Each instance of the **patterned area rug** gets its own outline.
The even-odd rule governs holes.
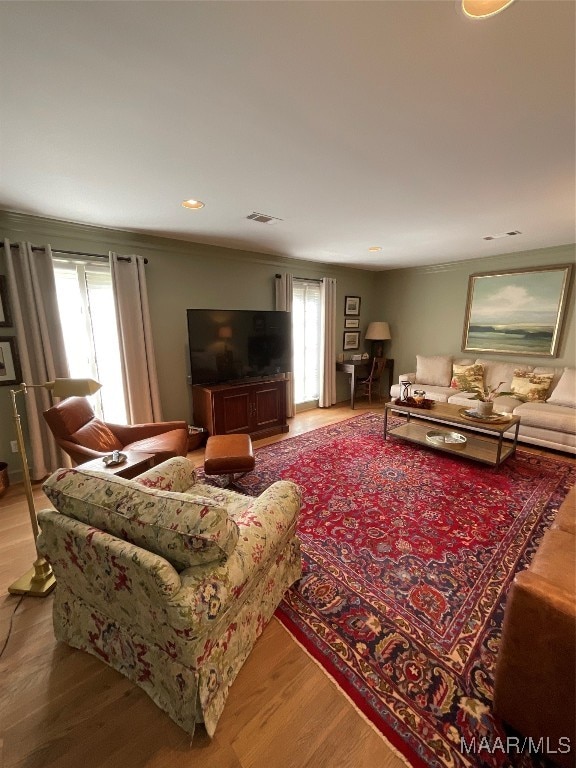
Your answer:
[[[257,450],[256,470],[237,483],[247,493],[256,495],[276,479],[290,479],[302,486],[304,503],[299,524],[305,575],[287,595],[276,615],[386,737],[414,766],[531,766],[547,764],[538,756],[506,754],[506,734],[491,712],[494,670],[506,593],[515,571],[526,566],[576,475],[574,465],[560,455],[541,456],[521,450],[498,470],[389,438],[385,444],[382,438],[382,416],[370,413]]]

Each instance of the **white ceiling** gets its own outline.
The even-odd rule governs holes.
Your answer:
[[[446,262],[575,242],[575,3],[571,0],[518,0],[499,16],[479,22],[464,18],[456,0],[315,1],[57,2],[0,2],[0,208],[56,218],[317,261],[381,269]],[[245,218],[255,211],[283,219],[274,225],[257,224]],[[195,212],[181,208],[181,200],[193,197],[203,200],[206,208]],[[520,229],[517,237],[484,241],[483,236]],[[369,246],[382,246],[381,253],[368,253]]]

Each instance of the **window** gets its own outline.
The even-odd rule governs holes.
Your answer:
[[[63,330],[66,353],[71,377],[90,377],[100,382],[103,386],[91,400],[95,411],[99,417],[114,423],[127,423],[126,412],[111,275],[109,266],[105,264],[81,263],[54,258],[54,266],[58,303]]]
[[[320,388],[320,370],[321,302],[320,283],[316,281],[309,281],[295,278],[293,282],[293,300],[292,313],[293,335],[294,375],[294,395],[296,405],[319,399]]]

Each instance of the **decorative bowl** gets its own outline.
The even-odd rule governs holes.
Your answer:
[[[433,445],[439,446],[462,447],[466,445],[467,439],[465,436],[458,432],[442,430],[430,430],[426,435],[426,440]]]
[[[476,421],[488,423],[503,423],[511,420],[513,414],[495,412],[488,416],[482,415],[473,409],[464,409],[459,410],[460,415]]]
[[[103,463],[107,467],[111,467],[118,466],[126,462],[127,458],[126,454],[119,452],[117,458],[114,457],[114,454],[110,454],[102,458]]]

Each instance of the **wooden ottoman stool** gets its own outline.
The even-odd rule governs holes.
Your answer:
[[[255,465],[255,460],[250,436],[246,434],[235,434],[233,435],[215,435],[208,438],[206,445],[204,461],[204,471],[206,475],[228,475],[228,483],[233,483],[235,474],[243,475],[253,470]]]

